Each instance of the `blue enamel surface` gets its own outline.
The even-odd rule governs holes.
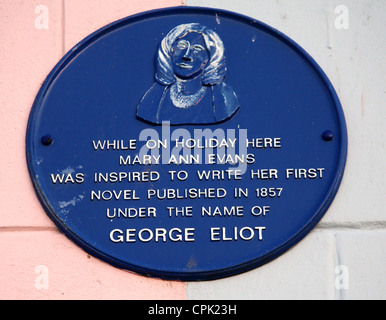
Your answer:
[[[321,219],[333,200],[343,176],[347,149],[347,135],[343,112],[337,96],[329,80],[311,57],[295,43],[279,32],[253,19],[223,10],[189,7],[179,7],[147,12],[120,20],[94,33],[77,45],[60,61],[47,78],[37,96],[31,111],[27,132],[27,163],[37,194],[48,215],[65,234],[88,252],[118,267],[161,278],[187,280],[207,280],[228,276],[258,267],[280,255],[303,238]],[[202,125],[177,125],[169,127],[170,133],[182,128],[194,136],[195,129],[232,130],[238,139],[242,128],[247,130],[248,138],[281,137],[281,148],[247,149],[255,158],[255,163],[248,166],[242,180],[199,181],[196,170],[224,170],[233,166],[220,164],[208,165],[168,165],[120,166],[118,160],[120,155],[136,155],[144,142],[138,143],[138,150],[94,151],[92,140],[120,140],[139,139],[139,133],[148,128],[162,136],[162,126],[137,119],[137,105],[155,81],[155,54],[163,37],[175,26],[192,22],[198,23],[214,30],[221,38],[226,49],[227,65],[226,84],[236,92],[240,108],[234,116],[222,122]],[[109,233],[116,229],[195,228],[195,241],[189,242],[113,243],[109,238]],[[224,188],[228,193],[228,197],[217,199],[145,200],[146,191],[151,188],[163,189],[210,188]],[[133,171],[157,171],[162,178],[154,183],[148,182],[93,183],[94,172],[129,172]],[[210,227],[228,228],[228,236],[233,229],[247,227],[264,226],[263,240],[210,241]],[[156,207],[157,218],[111,219],[106,218],[106,209],[115,207]],[[141,200],[90,201],[91,190],[113,190],[117,191],[127,189],[134,190]],[[202,206],[244,206],[244,217],[201,217]],[[287,179],[284,172],[288,168],[324,168],[322,179]],[[279,173],[278,179],[256,180],[247,179],[249,170],[276,168]],[[193,206],[193,217],[169,217],[166,210],[168,206]],[[253,191],[257,188],[283,188],[280,198],[257,198]],[[69,174],[74,177],[82,172],[85,182],[52,183],[51,174]],[[190,174],[187,181],[170,181],[168,170],[185,170]],[[252,206],[270,206],[270,213],[263,217],[255,217],[248,212]],[[234,199],[233,188],[249,188],[249,198]],[[333,133],[333,139],[324,139],[323,134],[328,131]],[[53,143],[42,144],[42,137],[46,142],[49,135]]]

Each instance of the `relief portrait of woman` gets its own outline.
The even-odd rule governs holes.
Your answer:
[[[156,56],[156,63],[155,82],[142,98],[137,107],[137,117],[142,120],[154,124],[160,124],[164,121],[168,121],[171,125],[194,124],[214,124],[228,120],[236,114],[240,106],[235,92],[224,81],[227,71],[224,44],[218,35],[212,30],[198,23],[177,25],[162,40]]]

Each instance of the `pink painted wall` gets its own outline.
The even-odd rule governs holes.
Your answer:
[[[0,132],[1,136],[0,159],[0,202],[0,299],[186,299],[185,284],[180,282],[173,282],[147,278],[115,268],[90,256],[60,233],[45,213],[36,196],[27,169],[25,154],[25,137],[27,121],[35,96],[48,73],[68,50],[87,35],[109,23],[134,13],[162,7],[182,5],[183,0],[0,0]],[[48,13],[48,26],[41,18],[44,12]]]

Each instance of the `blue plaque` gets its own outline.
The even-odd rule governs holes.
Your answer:
[[[122,19],[99,30],[82,41],[66,54],[45,80],[32,107],[27,130],[27,160],[30,174],[37,194],[47,214],[67,236],[89,253],[115,266],[153,277],[183,280],[208,280],[229,276],[255,268],[279,256],[298,242],[319,222],[333,200],[342,179],[347,151],[347,135],[343,112],[337,96],[329,80],[313,59],[299,46],[283,34],[262,23],[242,15],[216,9],[189,7],[177,7],[148,12]]]

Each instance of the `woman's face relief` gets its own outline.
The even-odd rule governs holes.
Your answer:
[[[159,44],[155,59],[155,82],[143,96],[137,107],[137,118],[155,124],[161,124],[166,121],[173,125],[204,124],[212,124],[222,122],[231,118],[240,108],[237,96],[231,87],[224,82],[227,70],[224,44],[219,35],[211,29],[198,23],[189,23],[175,26],[164,37]]]
[[[205,68],[208,63],[210,58],[209,53],[207,48],[203,37],[201,33],[195,32],[188,32],[181,37],[180,37],[173,43],[172,54],[172,62],[174,74],[179,78],[188,80],[189,79],[193,79],[197,77],[202,75]]]

